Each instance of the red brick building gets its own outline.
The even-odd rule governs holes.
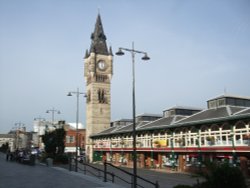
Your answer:
[[[86,130],[84,129],[78,129],[78,131],[75,130],[77,129],[73,129],[69,126],[70,127],[65,128],[66,133],[65,140],[65,152],[68,153],[75,153],[76,151],[76,141],[78,140],[77,147],[78,145],[78,151],[82,152],[83,151],[85,150],[85,144],[86,134]],[[77,137],[77,132],[78,134],[78,139]]]

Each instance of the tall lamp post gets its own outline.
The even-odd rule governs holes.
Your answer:
[[[236,150],[235,145],[235,139],[233,126],[231,126],[231,130],[230,137],[232,144],[232,157],[233,161],[231,162],[233,162],[233,166],[236,166],[237,164],[237,157],[236,152],[235,148]]]
[[[77,88],[77,91],[70,91],[67,96],[73,96],[73,94],[75,94],[77,99],[76,107],[77,105],[76,114],[76,147],[75,145],[76,149],[76,151],[75,158],[76,156],[75,165],[75,170],[77,173],[78,165],[78,161],[77,157],[78,151],[78,131],[79,115],[79,97],[80,95],[84,95],[84,97],[86,97],[86,93],[81,92],[80,93],[79,88]]]
[[[197,139],[196,140],[198,148],[198,159],[199,171],[201,171],[201,164],[202,166],[201,162],[202,163],[201,148],[201,143],[200,130],[198,130],[197,133]]]
[[[62,113],[58,110],[56,110],[53,106],[53,108],[46,111],[46,113],[50,113],[51,111],[52,115],[52,127],[54,124],[54,113],[60,114]]]
[[[136,126],[135,117],[136,113],[135,98],[135,54],[139,53],[144,55],[142,58],[142,60],[149,60],[150,58],[148,57],[146,52],[140,51],[134,49],[134,42],[132,42],[132,49],[124,48],[120,47],[118,52],[115,54],[119,56],[125,55],[124,54],[123,50],[126,51],[130,52],[132,56],[132,102],[133,120],[133,177],[133,187],[136,188],[137,186],[137,163],[136,146]]]

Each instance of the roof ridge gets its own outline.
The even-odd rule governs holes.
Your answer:
[[[132,124],[128,124],[123,126],[116,127],[118,128],[113,130],[115,131],[111,131],[114,132],[119,131],[121,129],[125,127],[127,127],[133,125],[133,123],[130,123]]]
[[[231,106],[227,105],[226,104],[226,109],[229,116],[233,115],[231,108]]]
[[[233,114],[233,115],[237,115],[237,114],[241,113],[250,109],[250,107],[247,107],[243,109]]]
[[[204,109],[196,113],[189,116],[185,117],[184,118],[179,120],[180,121],[174,122],[177,124],[182,121],[186,121],[185,120],[192,117],[196,115],[200,115],[198,114],[205,112],[203,111],[213,110],[211,109]]]
[[[142,128],[147,125],[152,123],[152,124],[165,118],[168,118],[166,117],[162,117],[153,121],[149,121],[149,122],[137,128]]]
[[[176,115],[174,115],[172,121],[171,120],[170,125],[174,124],[176,121]]]

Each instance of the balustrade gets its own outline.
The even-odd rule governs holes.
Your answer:
[[[209,128],[206,130],[202,130],[200,133],[188,131],[184,132],[180,131],[172,134],[168,132],[163,133],[141,134],[137,138],[137,147],[144,148],[153,148],[158,147],[156,148],[187,147],[195,147],[224,146],[233,146],[231,145],[239,146],[250,146],[250,129],[248,125],[243,128],[242,127],[238,129],[235,125],[230,129],[225,129],[221,128],[214,130]],[[133,148],[133,141],[131,135],[130,137],[110,139],[99,139],[95,140],[95,148]]]

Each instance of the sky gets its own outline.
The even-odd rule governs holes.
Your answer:
[[[100,13],[105,34],[107,38],[107,45],[112,47],[114,54],[120,47],[131,48],[134,41],[135,49],[147,52],[151,59],[147,62],[141,61],[141,54],[136,54],[135,62],[136,102],[136,115],[144,113],[161,114],[165,110],[176,105],[206,108],[206,101],[225,93],[243,96],[250,96],[250,0],[187,0],[84,0],[0,0],[0,133],[6,133],[15,127],[17,122],[25,125],[28,131],[32,131],[34,118],[42,117],[50,121],[53,113],[46,113],[47,110],[53,109],[60,110],[61,114],[55,114],[55,119],[70,122],[76,122],[76,96],[67,97],[68,91],[76,91],[78,87],[82,93],[86,91],[83,69],[85,51],[90,48],[91,41],[90,36],[93,31],[98,13]],[[111,121],[123,118],[132,118],[132,64],[131,54],[127,53],[122,57],[114,55],[113,65],[114,69],[111,88]],[[81,96],[80,101],[80,121],[85,125],[86,100]]]

